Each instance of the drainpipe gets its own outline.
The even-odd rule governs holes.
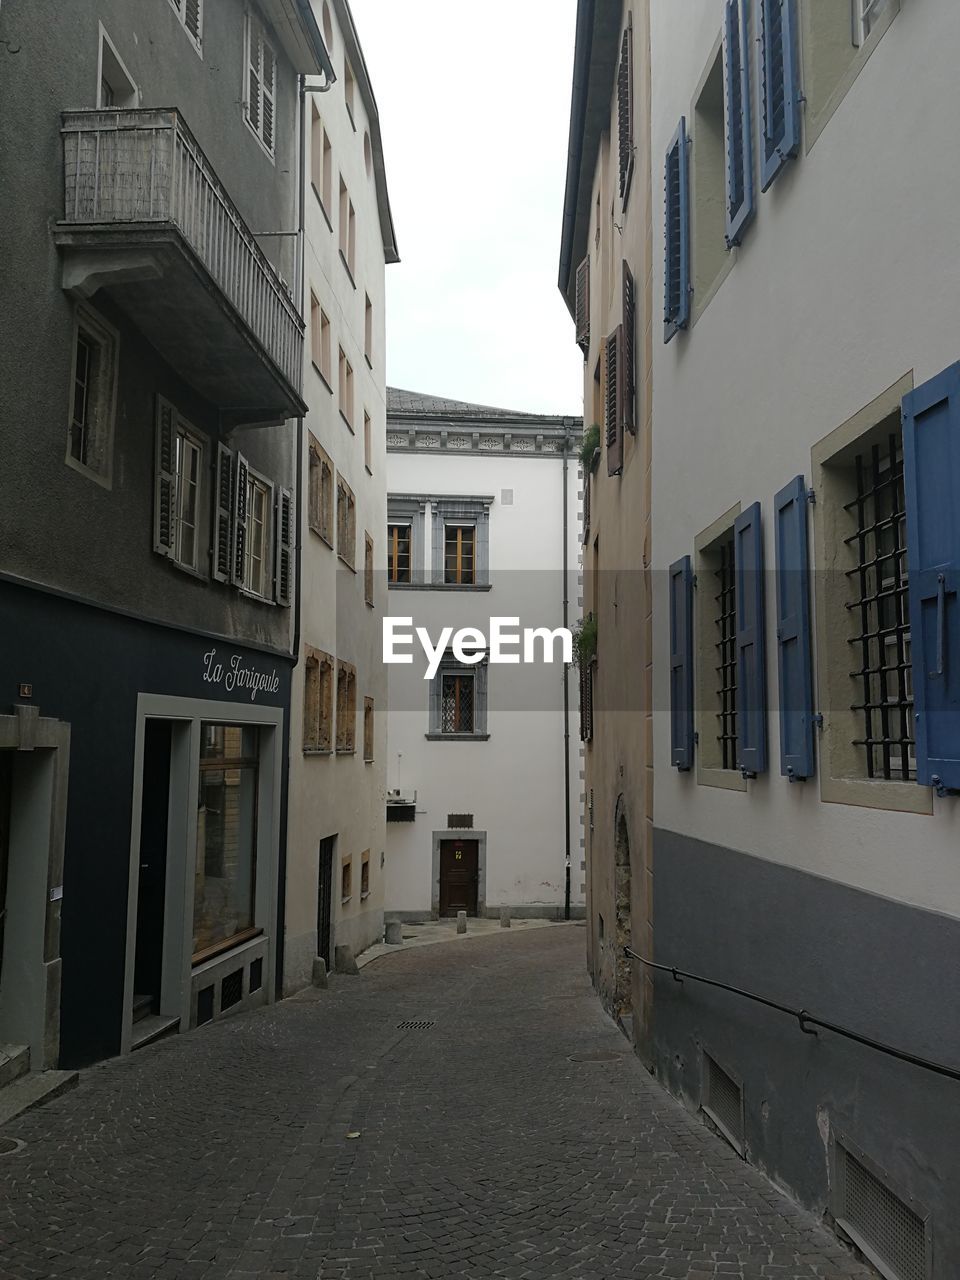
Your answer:
[[[564,759],[565,864],[565,893],[564,917],[568,922],[571,917],[571,831],[570,808],[571,793],[570,760],[569,664],[564,663],[563,670]],[[563,447],[562,478],[563,491],[562,498],[562,559],[563,571],[562,624],[565,630],[568,626],[569,603],[568,592],[568,455],[570,438],[565,428]]]

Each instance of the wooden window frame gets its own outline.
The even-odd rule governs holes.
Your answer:
[[[274,483],[248,465],[246,517],[247,528],[244,552],[244,563],[242,593],[259,600],[270,600],[272,592],[272,571],[276,533],[274,526]],[[262,492],[264,500],[264,519],[263,523],[264,537],[261,561],[262,579],[262,590],[257,590],[250,582],[251,567],[254,559],[252,551],[253,507],[253,499],[258,491]]]
[[[374,542],[369,533],[365,531],[364,590],[364,599],[367,606],[374,607]]]
[[[477,548],[478,540],[476,524],[467,521],[444,521],[443,574],[444,572],[444,585],[471,586],[477,585]],[[453,579],[448,578],[447,560],[450,530],[456,530],[456,565]],[[464,578],[464,550],[465,540],[463,535],[466,530],[470,530],[470,578]]]
[[[334,476],[335,470],[331,459],[312,433],[308,433],[309,470],[308,487],[308,527],[333,549],[335,545],[334,538],[335,506]]]
[[[364,696],[364,705],[363,748],[364,763],[372,763],[375,758],[375,702],[372,697]]]
[[[351,755],[356,753],[357,684],[356,677],[356,667],[350,663],[338,659],[337,664],[337,674],[336,749],[337,755]]]
[[[304,653],[305,669],[303,723],[303,754],[331,756],[334,748],[334,680],[335,660],[330,654],[310,646],[305,646]]]
[[[388,582],[392,585],[399,583],[403,585],[410,585],[413,580],[413,525],[411,520],[398,520],[388,521]],[[403,528],[407,530],[407,576],[400,579],[398,572],[398,564],[400,553],[400,532]]]
[[[356,502],[354,492],[341,473],[337,473],[337,556],[355,573],[356,549]]]

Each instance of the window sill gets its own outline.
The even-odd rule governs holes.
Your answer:
[[[274,602],[266,596],[241,586],[238,590],[240,595],[253,602],[266,605],[272,605]],[[184,571],[190,572],[188,569]]]
[[[262,927],[252,926],[240,931],[229,938],[209,946],[194,954],[192,958],[192,967],[196,968],[204,963],[263,935],[264,931]]]
[[[310,747],[304,747],[302,752],[305,757],[329,757],[333,755],[332,748]]]
[[[354,756],[356,753],[356,747],[336,747],[336,756]]]
[[[368,757],[364,756],[364,764],[371,764],[375,762],[374,757]]]
[[[326,534],[318,527],[311,524],[309,527],[312,532],[332,550],[334,550],[334,545],[331,537]]]
[[[315,360],[311,360],[313,368],[325,387],[332,396],[333,393],[333,389],[327,377]]]
[[[370,892],[368,891],[360,894],[360,898],[361,902],[365,901],[370,897]]]
[[[349,895],[345,897],[341,897],[341,907],[347,904],[351,901],[352,895]]]
[[[340,416],[352,434],[355,434],[355,429],[351,422],[341,408],[340,412]]]
[[[431,582],[414,582],[410,583],[388,582],[389,589],[438,591],[455,592],[486,592],[492,590],[492,584],[488,583],[470,584],[451,584]]]
[[[432,741],[470,741],[474,742],[487,741],[490,737],[490,733],[470,733],[466,734],[454,733],[437,733],[429,732],[424,735],[427,740]]]
[[[333,232],[332,222],[328,213],[322,196],[315,183],[311,182],[311,185],[324,218],[330,231]]]
[[[74,458],[71,454],[67,454],[65,462],[68,467],[108,491],[112,490],[112,478],[110,474],[102,474]],[[112,432],[111,434],[111,454],[112,452]]]
[[[732,791],[747,792],[747,780],[736,770],[713,767],[697,767],[696,778],[699,785],[709,786]]]
[[[354,291],[357,287],[353,273],[349,264],[347,258],[342,249],[339,252],[340,258]]]
[[[206,584],[210,579],[196,568],[183,564],[170,556],[169,561],[170,565],[180,573],[184,574],[202,583]]]
[[[367,474],[372,476],[373,474],[372,468],[367,464],[365,462],[365,470]]]
[[[925,815],[933,814],[933,792],[931,788],[912,782],[893,780],[854,778],[839,778],[821,774],[820,797],[822,802],[846,804],[859,807]]]
[[[349,104],[345,100],[345,105],[349,120],[353,130],[356,134],[357,128],[354,117],[354,113]]]
[[[344,556],[338,553],[338,558],[352,573],[356,574],[357,571],[354,564],[353,564]]]
[[[368,598],[365,598],[365,605],[371,609],[375,609],[375,605],[374,601]]]

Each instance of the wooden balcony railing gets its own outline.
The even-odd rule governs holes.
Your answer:
[[[66,225],[109,227],[119,224],[174,225],[273,363],[298,394],[302,378],[303,324],[289,291],[260,248],[177,110],[169,109],[71,111],[63,113],[65,213]]]

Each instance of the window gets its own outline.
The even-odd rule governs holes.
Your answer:
[[[99,27],[100,35],[98,89],[98,107],[124,109],[136,108],[140,102],[137,88],[101,23]]]
[[[682,119],[666,155],[665,164],[665,259],[664,342],[669,342],[678,330],[686,328],[689,320],[690,296],[688,163],[688,148],[685,119]]]
[[[364,457],[365,467],[368,473],[372,474],[372,422],[369,414],[365,409],[363,414],[364,430]]]
[[[881,16],[887,5],[887,0],[852,0],[853,10],[853,42],[858,47],[862,46],[877,27]]]
[[[726,190],[725,233],[727,247],[740,244],[746,227],[754,213],[753,165],[750,78],[750,48],[748,28],[749,13],[746,0],[725,0],[724,51],[724,115]]]
[[[364,697],[364,729],[363,738],[364,760],[368,762],[374,761],[374,731],[375,727],[374,716],[374,699],[370,697]]]
[[[352,857],[347,857],[343,858],[341,869],[341,905],[346,904],[352,896]]]
[[[356,668],[351,664],[338,660],[337,667],[337,710],[336,733],[336,750],[338,754],[353,754],[356,749],[356,716],[357,712],[356,691]]]
[[[111,485],[117,378],[117,353],[119,338],[117,332],[88,307],[78,306],[75,313],[74,346],[71,374],[66,461],[107,487]]]
[[[199,51],[201,47],[202,39],[203,0],[170,0],[171,5],[178,16],[182,25]]]
[[[370,890],[370,851],[368,850],[361,855],[361,900],[365,899],[369,896]]]
[[[486,738],[487,704],[487,664],[485,658],[475,665],[461,664],[447,657],[431,683],[430,704],[430,731],[427,736],[432,739],[453,738]]]
[[[273,156],[275,151],[276,66],[276,54],[266,35],[263,25],[252,13],[247,16],[247,77],[248,94],[245,106],[245,117],[248,124],[269,155]]]
[[[723,55],[717,50],[702,78],[693,109],[693,128],[696,144],[692,149],[691,229],[693,322],[699,317],[733,264],[733,256],[729,254],[726,233],[726,193],[727,141],[724,124],[725,107]]]
[[[580,347],[585,359],[588,353],[590,340],[590,259],[588,254],[579,265],[576,276],[575,307],[575,322],[576,342]]]
[[[623,32],[617,81],[619,172],[619,189],[622,202],[626,207],[634,164],[633,119],[633,44],[632,15],[628,14],[626,27]]]
[[[820,3],[801,5],[802,22],[803,91],[806,98],[804,135],[806,151],[810,151],[829,120],[865,66],[877,45],[900,11],[900,0],[850,0],[848,5],[841,1],[833,4]]]
[[[411,524],[390,523],[388,527],[388,582],[393,583],[410,583],[412,579]]]
[[[244,564],[243,588],[252,594],[263,597],[267,595],[269,583],[269,559],[271,547],[270,526],[272,487],[269,482],[249,470],[247,478],[246,511],[246,530]]]
[[[355,79],[352,69],[346,59],[344,59],[344,95],[345,103],[352,127],[356,130],[355,115]]]
[[[196,965],[216,953],[253,935],[255,923],[259,744],[257,728],[202,722],[197,825],[197,852],[193,914],[193,961]]]
[[[475,582],[475,549],[476,531],[475,526],[458,525],[445,525],[445,549],[444,582],[448,584],[471,585]]]
[[[695,539],[696,564],[695,617],[697,695],[695,701],[696,730],[698,745],[698,782],[742,790],[746,784],[737,771],[739,698],[738,689],[737,634],[738,576],[736,572],[735,523],[741,512],[738,504]],[[686,576],[682,573],[675,578],[677,597],[674,602],[677,624],[681,623],[686,594]],[[679,712],[683,703],[678,672],[675,704]],[[693,571],[688,578],[692,592]]]
[[[331,389],[332,376],[331,333],[330,322],[314,292],[311,289],[311,356],[314,367],[321,376],[329,389]]]
[[[202,476],[203,449],[198,439],[190,433],[179,423],[176,435],[176,475],[175,540],[174,559],[182,566],[196,571],[198,567],[199,538],[198,533],[200,488]]]
[[[797,78],[798,44],[795,0],[760,0],[759,8],[760,84],[760,145],[761,189],[765,192],[798,149],[800,138],[800,98]]]
[[[328,455],[313,435],[309,434],[308,444],[309,452],[309,465],[308,522],[310,528],[332,547],[334,546],[334,510],[333,487],[334,467]]]
[[[372,370],[373,364],[373,307],[369,296],[365,294],[365,319],[364,342],[364,353],[367,364]]]
[[[353,369],[341,346],[339,350],[339,407],[341,415],[349,427],[353,430],[354,401]]]
[[[355,564],[356,536],[355,499],[353,491],[342,476],[338,474],[337,481],[337,554],[352,569]]]
[[[311,177],[313,188],[329,223],[332,209],[332,147],[315,102],[312,107],[311,128]]]
[[[635,433],[637,424],[636,394],[636,351],[637,347],[636,324],[636,289],[634,276],[625,260],[622,265],[622,320],[623,332],[622,407],[623,427]]]
[[[303,753],[330,754],[333,746],[333,682],[334,660],[329,654],[308,646],[305,651],[304,723],[303,728]]]
[[[623,450],[624,388],[623,326],[619,325],[607,338],[604,346],[605,376],[604,431],[606,448],[608,476],[622,472]]]
[[[364,593],[365,604],[374,606],[374,543],[369,534],[365,533]]]
[[[181,567],[195,572],[199,570],[200,537],[204,468],[203,462],[204,448],[202,439],[171,403],[158,396],[155,448],[155,550]]]
[[[354,283],[356,243],[355,211],[346,186],[341,175],[340,184],[340,204],[339,243],[341,259],[347,268],[352,283]]]

